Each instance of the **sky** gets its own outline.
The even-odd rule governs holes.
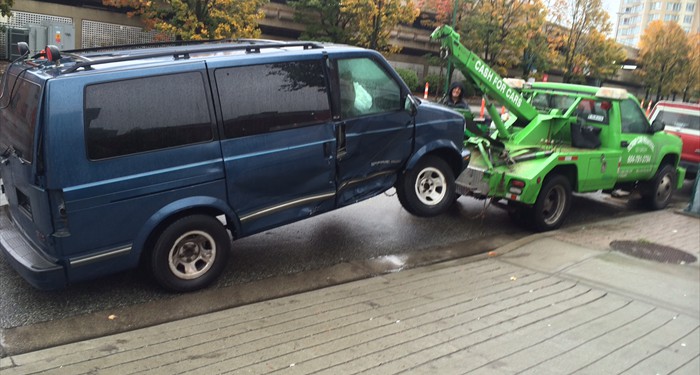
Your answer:
[[[617,27],[617,12],[619,11],[620,1],[622,0],[602,0],[603,8],[608,12],[610,16],[610,20],[612,27],[610,32],[611,36],[614,36],[616,25]]]

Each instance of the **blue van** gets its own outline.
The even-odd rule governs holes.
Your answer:
[[[192,291],[208,285],[223,271],[233,240],[369,199],[395,186],[400,202],[409,213],[424,217],[442,214],[456,199],[454,180],[469,159],[463,148],[464,118],[455,112],[416,99],[383,57],[375,51],[345,46],[324,45],[311,42],[248,41],[189,44],[115,50],[96,49],[62,52],[48,45],[43,53],[11,63],[3,79],[0,101],[0,176],[9,205],[0,208],[0,247],[15,270],[36,288],[49,289],[145,265],[159,284],[171,291]]]

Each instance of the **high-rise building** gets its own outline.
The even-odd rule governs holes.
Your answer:
[[[637,47],[641,37],[649,23],[656,20],[659,20],[667,22],[674,21],[687,33],[696,33],[700,32],[700,0],[619,0],[620,4],[618,14],[618,21],[616,27],[615,38],[619,43],[633,47]]]

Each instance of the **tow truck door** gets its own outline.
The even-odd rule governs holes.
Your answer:
[[[630,99],[626,99],[617,103],[621,129],[621,141],[620,145],[621,151],[620,180],[625,181],[632,181],[642,179],[649,179],[654,173],[655,160],[654,156],[658,150],[655,150],[655,145],[652,139],[651,127],[645,115],[638,104]]]

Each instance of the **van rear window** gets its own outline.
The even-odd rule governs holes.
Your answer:
[[[93,160],[97,160],[203,142],[213,139],[212,123],[203,76],[198,72],[186,73],[151,77],[104,83],[87,86],[85,92],[84,122],[86,130],[88,157]]]
[[[33,161],[33,140],[39,106],[41,88],[38,84],[31,82],[8,71],[7,77],[3,77],[3,84],[0,99],[0,153],[4,153],[6,150],[13,149],[16,155],[29,162]]]

